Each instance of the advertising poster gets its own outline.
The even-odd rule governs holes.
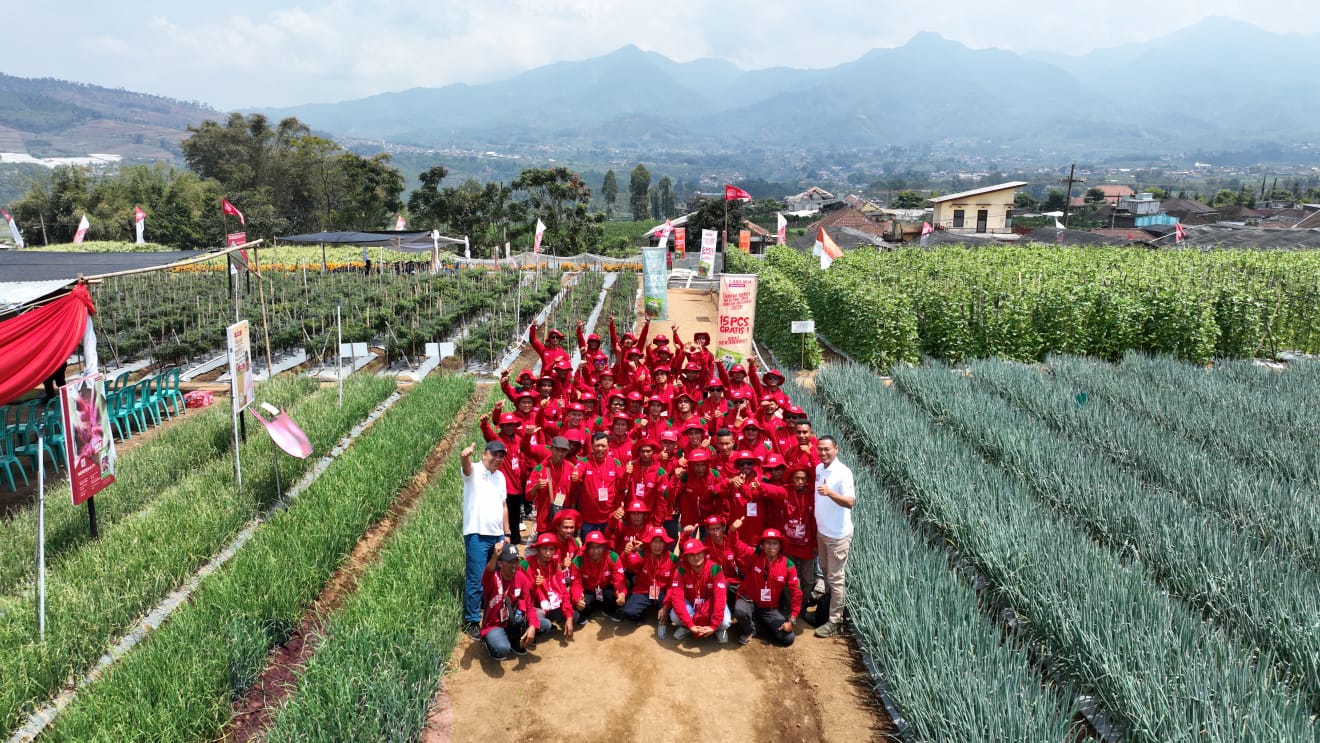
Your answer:
[[[702,237],[698,275],[702,277],[710,277],[714,275],[714,269],[716,246],[718,235],[717,230],[702,229]]]
[[[754,330],[758,277],[754,274],[721,274],[720,281],[718,329],[715,354],[717,360],[730,364],[742,364],[752,353],[752,339]]]
[[[114,472],[116,455],[101,374],[94,374],[72,380],[61,389],[63,422],[66,433],[66,458],[70,474],[73,505],[78,506],[115,481]]]
[[[686,243],[685,238],[686,228],[679,227],[674,230],[674,249],[676,254],[680,257],[684,257],[686,252]]]
[[[255,401],[255,382],[252,365],[249,322],[245,320],[229,326],[227,330],[227,343],[233,408],[236,415]]]
[[[667,309],[667,250],[660,248],[642,248],[643,267],[644,309],[647,318],[655,320],[668,320]]]
[[[744,253],[750,253],[750,246],[751,232],[748,230],[739,230],[738,246]]]

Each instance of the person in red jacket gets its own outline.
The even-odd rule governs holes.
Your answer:
[[[580,613],[582,622],[589,621],[594,613],[598,609],[612,621],[620,621],[616,610],[626,602],[627,594],[624,571],[618,554],[607,549],[607,539],[600,531],[592,531],[584,538],[585,552],[574,559],[574,581],[573,592],[575,607]]]
[[[607,541],[613,550],[622,556],[643,546],[646,535],[652,527],[649,509],[642,500],[634,499],[628,505],[621,516],[612,518],[606,532]]]
[[[754,548],[737,537],[738,528],[743,524],[741,519],[735,520],[732,524],[728,524],[722,515],[710,515],[705,521],[705,536],[703,540],[707,547],[709,558],[720,566],[725,575],[729,590],[729,605],[733,606],[736,590],[742,579],[741,563],[752,555]],[[692,536],[692,532],[685,532],[685,538]]]
[[[719,474],[711,469],[709,452],[699,448],[686,459],[686,467],[680,466],[674,470],[675,476],[671,481],[674,501],[678,507],[678,516],[680,527],[700,525],[706,516],[717,513],[726,513],[727,508],[724,502],[727,495],[727,483]]]
[[[533,468],[527,477],[527,494],[533,501],[536,513],[536,530],[538,534],[550,531],[553,517],[561,509],[574,505],[570,500],[574,490],[573,476],[577,465],[567,458],[571,446],[566,437],[557,436],[552,440],[549,457]],[[529,453],[529,438],[523,438],[524,452]]]
[[[660,527],[650,527],[643,545],[627,551],[623,559],[625,568],[632,577],[630,593],[619,613],[625,619],[640,623],[648,611],[661,608],[673,576],[675,561],[669,547],[673,540]],[[658,626],[664,628],[663,616]]]
[[[622,462],[610,456],[608,436],[602,432],[592,435],[590,457],[578,466],[579,476],[578,485],[579,489],[578,508],[582,516],[580,529],[583,536],[592,531],[603,531],[612,515],[619,508],[618,481],[626,472]]]
[[[508,517],[512,543],[517,546],[522,543],[521,527],[523,510],[524,473],[522,465],[526,458],[519,456],[521,445],[519,430],[522,424],[520,419],[512,413],[503,413],[498,416],[498,431],[492,428],[489,416],[481,416],[480,425],[484,438],[487,442],[499,439],[505,445],[507,453],[499,470],[504,474],[506,484]]]
[[[790,446],[782,450],[787,464],[790,469],[800,467],[814,472],[816,465],[820,464],[818,449],[818,443],[809,420],[804,418],[796,421],[794,425],[794,438]]]
[[[556,362],[560,360],[569,361],[570,357],[566,349],[562,347],[564,334],[557,329],[550,329],[546,334],[546,341],[543,345],[537,337],[538,329],[537,323],[532,322],[528,330],[528,338],[533,348],[541,359],[542,365],[542,372],[546,373],[553,369]]]
[[[500,541],[493,549],[482,578],[484,608],[480,631],[480,635],[490,656],[496,660],[504,660],[510,652],[525,656],[528,647],[534,644],[538,632],[547,632],[550,628],[549,620],[541,620],[535,612],[532,580],[522,566],[517,550],[508,542]],[[538,617],[536,622],[529,621],[533,617]]]
[[[620,412],[613,415],[610,421],[610,426],[607,432],[608,447],[610,456],[626,464],[634,459],[633,451],[637,445],[631,435],[632,422],[627,415]]]
[[[789,481],[784,498],[780,501],[775,520],[781,525],[783,552],[797,564],[802,594],[810,596],[816,576],[817,537],[814,510],[815,503],[814,468],[794,467],[789,474]]]
[[[698,408],[698,414],[707,420],[711,426],[716,426],[716,419],[723,419],[728,413],[729,405],[724,395],[724,387],[722,381],[717,378],[713,378],[708,381],[706,385],[703,398]]]
[[[668,502],[665,491],[668,478],[666,468],[662,466],[656,457],[658,447],[655,441],[644,439],[633,444],[633,459],[624,465],[623,476],[617,480],[621,501],[630,502],[634,500],[642,502],[654,520],[655,525],[662,525],[669,516]]]
[[[778,530],[771,528],[762,533],[758,552],[743,564],[744,577],[734,610],[739,626],[739,643],[746,645],[758,627],[774,645],[791,646],[795,637],[794,626],[802,608],[802,595],[795,563],[781,553],[782,536]]]
[[[546,622],[561,622],[566,637],[571,639],[579,616],[577,611],[572,607],[570,590],[564,579],[564,571],[559,561],[558,540],[554,534],[547,533],[539,536],[534,545],[537,551],[533,558],[523,563],[533,585],[533,596],[539,626],[544,627]]]
[[[775,451],[771,440],[765,436],[763,426],[752,417],[744,422],[735,441],[735,448],[740,451],[749,451],[759,458],[763,457]]]
[[[770,517],[776,501],[776,496],[782,494],[782,489],[766,489],[759,468],[760,461],[755,454],[744,450],[734,456],[736,474],[728,480],[730,491],[728,518],[742,520],[743,524],[737,531],[739,538],[750,544],[758,540],[764,527],[772,524]]]
[[[724,383],[726,396],[732,400],[735,395],[744,395],[748,401],[755,398],[755,390],[747,381],[747,371],[741,364],[735,364],[726,370],[723,364],[716,364],[717,374]]]
[[[707,559],[705,544],[696,539],[688,539],[682,547],[683,562],[674,572],[669,593],[670,619],[678,628],[673,632],[675,640],[682,640],[690,634],[702,639],[714,634],[718,643],[727,643],[731,617],[727,601],[727,581],[719,565]]]

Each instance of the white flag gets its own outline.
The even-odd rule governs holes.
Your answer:
[[[538,218],[535,230],[533,252],[539,254],[541,251],[541,247],[543,236],[546,230],[546,227],[540,218]]]
[[[83,243],[86,234],[90,226],[90,223],[85,213],[82,217],[77,230],[73,239],[73,244],[79,244]]]
[[[470,247],[468,236],[465,235],[463,240],[464,244],[464,251],[465,259],[471,260]]]
[[[786,245],[786,236],[787,220],[781,213],[777,213],[777,245]]]
[[[672,220],[667,219],[665,224],[660,229],[661,238],[658,247],[663,250],[667,248],[669,238],[673,231]]]
[[[406,225],[406,219],[400,214],[396,216],[395,231],[401,231],[405,229]]]
[[[511,260],[511,243],[506,241],[506,243],[504,247],[505,257],[506,260]]]
[[[22,235],[13,218],[6,210],[0,208],[0,213],[6,221],[16,248],[21,250],[25,245]]]
[[[146,212],[141,208],[135,206],[135,222],[136,244],[145,244],[144,235]]]
[[[1056,216],[1055,220],[1055,228],[1059,230],[1065,229],[1065,226],[1061,223]]]

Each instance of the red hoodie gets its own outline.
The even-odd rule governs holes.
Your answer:
[[[564,579],[564,573],[558,559],[547,563],[538,557],[529,561],[524,560],[522,564],[532,584],[532,595],[535,606],[543,611],[551,611],[571,602],[570,590]],[[538,576],[543,579],[540,586],[535,585]]]
[[[727,581],[720,566],[708,558],[700,568],[695,569],[685,563],[674,572],[669,592],[669,603],[682,625],[690,630],[698,626],[716,627],[722,623],[727,601]],[[687,606],[689,602],[693,605],[690,614]]]
[[[801,614],[802,598],[796,567],[792,560],[781,554],[773,563],[758,551],[743,564],[744,578],[738,592],[738,596],[750,601],[758,608],[766,609],[779,607],[782,592],[788,589],[790,598],[790,621],[794,620]]]
[[[617,553],[607,550],[600,561],[592,561],[586,553],[574,558],[574,582],[572,593],[574,603],[584,598],[587,593],[594,594],[598,601],[603,597],[598,593],[608,586],[613,586],[617,596],[625,596],[627,591],[624,571]]]
[[[675,570],[676,560],[668,549],[659,556],[651,555],[649,543],[640,549],[647,551],[645,556],[637,552],[629,554],[625,560],[625,567],[634,577],[630,594],[647,594],[656,599],[661,599],[669,588]]]
[[[480,632],[483,638],[490,629],[506,626],[514,611],[521,610],[529,618],[533,616],[532,611],[534,607],[532,580],[524,568],[520,567],[515,573],[512,581],[504,582],[497,566],[485,570],[482,577],[484,609]]]

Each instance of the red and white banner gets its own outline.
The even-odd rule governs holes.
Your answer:
[[[239,219],[241,224],[245,226],[245,218],[241,211],[240,211],[226,199],[222,199],[222,213],[226,215],[235,216]]]
[[[78,506],[115,481],[114,471],[116,455],[102,378],[99,373],[71,380],[61,391],[63,423],[66,434],[66,459],[70,475],[73,506]]]
[[[668,241],[674,229],[671,220],[667,219],[664,225],[660,229],[660,240],[658,244],[658,248],[665,249],[668,247]]]
[[[702,234],[699,264],[698,269],[698,275],[702,277],[710,277],[714,275],[714,268],[718,234],[717,230],[703,229]]]
[[[787,221],[782,213],[777,213],[777,245],[786,245],[786,237]]]
[[[819,255],[821,270],[828,269],[835,259],[842,257],[843,252],[832,239],[827,232],[824,227],[818,228],[818,233],[813,253]]]
[[[751,195],[746,191],[735,186],[726,184],[725,189],[725,201],[753,201]]]
[[[750,244],[751,234],[750,230],[739,230],[738,246],[744,253],[750,253]]]
[[[146,216],[146,212],[140,207],[135,207],[135,224],[136,244],[145,244],[144,233]]]
[[[741,364],[753,354],[752,339],[755,323],[758,277],[754,274],[722,274],[719,301],[718,330],[714,355],[717,361],[730,360],[730,364]]]
[[[541,251],[541,247],[543,238],[546,228],[542,220],[538,218],[535,230],[534,239],[533,252],[538,255]]]
[[[401,215],[397,215],[394,229],[397,231],[403,231],[406,227],[406,221],[403,215],[399,214]]]
[[[0,207],[0,212],[7,224],[16,248],[21,249],[25,247],[23,238],[12,216],[4,209]]]
[[[1182,244],[1185,238],[1185,231],[1181,223],[1175,223],[1175,244]]]
[[[247,242],[246,232],[235,232],[233,233],[229,233],[226,237],[226,247],[231,247],[243,244]]]
[[[923,222],[920,240],[920,246],[925,247],[928,243],[929,237],[933,232],[933,226],[928,222]]]
[[[73,244],[79,244],[83,243],[87,232],[90,227],[90,223],[85,213],[82,217],[73,239]]]
[[[679,227],[674,229],[674,252],[680,257],[685,256],[686,249],[685,234],[685,228]]]

